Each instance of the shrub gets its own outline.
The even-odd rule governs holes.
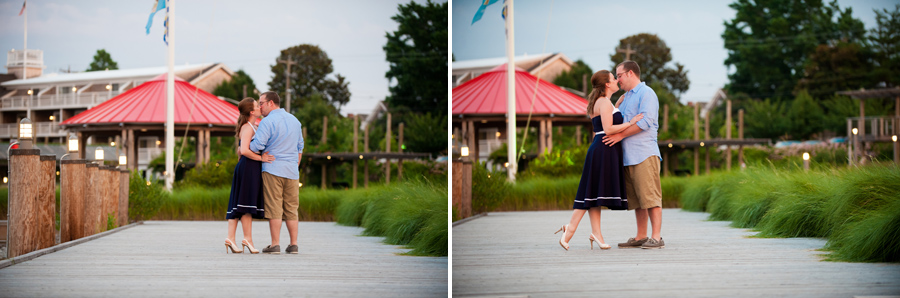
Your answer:
[[[233,180],[234,170],[239,160],[237,156],[232,157],[221,161],[212,161],[206,164],[202,164],[187,171],[182,179],[174,184],[174,189],[191,188],[212,188],[229,187]]]
[[[129,218],[135,221],[139,221],[151,218],[158,212],[163,201],[168,200],[169,194],[158,181],[145,181],[136,170],[131,173],[129,184]]]
[[[472,165],[473,178],[472,176],[472,210],[474,214],[492,211],[500,205],[510,189],[510,185],[507,181],[506,173],[498,171],[491,171],[487,169],[485,163],[481,163]]]

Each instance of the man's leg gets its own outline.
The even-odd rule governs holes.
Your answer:
[[[299,180],[295,180],[283,178],[283,193],[284,217],[290,237],[290,245],[298,245],[299,200]]]
[[[661,239],[661,234],[662,208],[660,207],[649,208],[649,217],[652,227],[652,238],[659,240]],[[644,232],[646,235],[646,218],[644,221]]]
[[[271,239],[271,246],[280,245],[280,234],[283,212],[281,198],[283,185],[278,177],[263,171],[262,175],[263,179],[264,205],[266,218],[269,220],[269,224]]]
[[[642,239],[647,237],[647,233],[648,209],[635,209],[635,213],[637,224],[637,233],[634,239]]]
[[[269,219],[269,223],[271,238],[271,244],[272,246],[279,245],[280,243],[280,233],[282,221],[280,218],[271,218],[273,219]]]

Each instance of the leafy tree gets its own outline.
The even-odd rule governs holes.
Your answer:
[[[321,144],[321,140],[323,131],[324,117],[327,116],[329,126],[334,126],[341,118],[334,106],[328,103],[322,94],[314,94],[306,98],[303,108],[296,111],[296,116],[306,130],[305,145],[306,148],[303,152],[336,152],[344,146],[339,145],[338,140],[344,140],[344,138],[331,134],[329,129],[328,144]],[[352,138],[352,129],[349,136]]]
[[[447,130],[447,120],[446,116],[435,116],[430,113],[424,114],[413,114],[407,117],[406,127],[404,133],[405,138],[404,142],[407,147],[407,151],[416,152],[425,152],[432,153],[433,156],[439,153],[447,151],[446,142],[434,142],[435,136],[443,136],[446,140]]]
[[[247,96],[254,97],[258,96],[253,92],[256,88],[252,78],[241,69],[234,73],[231,80],[221,82],[212,92],[213,95],[220,96],[240,101],[243,97],[244,87],[245,85],[247,89]]]
[[[270,66],[273,74],[272,81],[268,82],[269,89],[278,93],[282,100],[286,100],[286,83],[285,76],[286,64],[277,61],[290,59],[297,63],[291,66],[291,81],[292,97],[291,112],[301,109],[309,98],[316,93],[322,95],[326,102],[332,105],[338,110],[350,100],[350,94],[346,78],[336,73],[333,78],[329,76],[333,71],[332,61],[325,52],[315,45],[307,44],[302,44],[282,50],[276,59],[275,64]],[[282,102],[282,107],[286,106]]]
[[[821,131],[825,117],[822,109],[806,90],[800,90],[796,98],[792,101],[787,120],[791,123],[789,131],[792,138],[797,139],[808,139],[816,133]]]
[[[670,92],[679,96],[689,89],[690,82],[687,76],[687,72],[682,64],[676,63],[674,68],[669,68],[665,66],[672,60],[671,50],[664,41],[654,34],[645,33],[641,33],[621,39],[618,48],[626,48],[630,45],[631,49],[635,51],[632,55],[631,59],[639,64],[641,71],[641,80],[645,82],[649,85],[655,82],[659,82]],[[610,57],[614,67],[625,60],[626,54],[617,52]]]
[[[857,43],[839,42],[835,45],[824,44],[817,46],[815,52],[809,56],[805,69],[804,76],[796,86],[797,91],[801,90],[808,90],[809,95],[817,97],[828,97],[838,91],[854,90],[862,88],[874,88],[876,82],[872,77],[871,53],[868,49]]]
[[[786,133],[790,124],[787,118],[784,117],[785,113],[784,105],[780,102],[765,99],[758,101],[748,101],[746,117],[749,121],[745,121],[745,137],[752,138],[762,138],[777,139]]]
[[[118,69],[117,63],[112,59],[110,54],[103,49],[99,49],[93,57],[93,62],[90,63],[89,67],[86,71],[90,72],[91,71],[114,70]]]
[[[391,18],[399,24],[397,31],[386,33],[387,43],[383,46],[390,68],[384,77],[389,78],[391,95],[385,100],[394,112],[406,110],[421,113],[430,112],[437,117],[447,116],[448,96],[447,91],[448,83],[447,78],[448,68],[446,56],[448,47],[448,3],[436,4],[430,0],[423,5],[413,2],[398,5],[399,13]]]
[[[722,35],[729,55],[724,64],[735,71],[729,75],[730,82],[726,87],[730,94],[744,93],[753,98],[773,98],[777,100],[790,98],[799,79],[803,77],[808,58],[820,44],[829,44],[839,40],[853,43],[863,41],[865,31],[860,21],[852,18],[852,9],[841,10],[836,1],[826,4],[821,0],[738,0],[728,6],[736,11],[735,18],[724,22],[725,30]]]
[[[900,85],[900,4],[897,4],[892,12],[885,9],[882,11],[875,10],[876,16],[876,27],[870,30],[869,39],[871,43],[875,58],[875,67],[874,74],[876,81],[885,83],[887,87],[891,87]]]
[[[558,86],[571,88],[577,90],[584,90],[583,87],[584,83],[583,76],[587,75],[588,80],[587,85],[587,91],[586,95],[593,91],[590,81],[593,72],[589,66],[584,63],[580,58],[579,60],[575,61],[570,71],[564,71],[555,78],[552,83]]]

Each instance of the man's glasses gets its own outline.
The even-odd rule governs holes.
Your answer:
[[[621,78],[629,72],[627,71],[623,73],[618,73],[616,74],[616,78],[619,79]]]

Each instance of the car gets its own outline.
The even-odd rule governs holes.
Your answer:
[[[844,137],[835,137],[827,140],[828,143],[844,143],[848,140]]]
[[[806,145],[811,146],[822,144],[824,142],[817,140],[807,140],[802,142],[802,145]]]

